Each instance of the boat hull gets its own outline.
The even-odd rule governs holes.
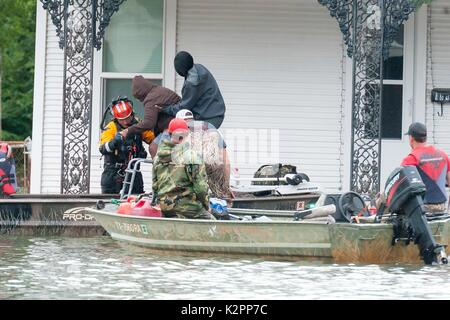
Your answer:
[[[282,221],[259,222],[255,221],[217,221],[181,219],[151,218],[124,215],[88,208],[87,212],[93,215],[98,222],[103,226],[114,239],[159,250],[173,250],[185,252],[194,252],[267,256],[283,258],[318,258],[331,259],[336,262],[357,263],[391,263],[396,262],[421,263],[417,246],[400,242],[393,246],[391,244],[393,232],[391,224],[355,224],[343,223],[329,224],[317,222]],[[448,245],[450,230],[450,220],[443,220],[430,222],[430,226],[437,242]]]
[[[91,194],[87,195],[64,195],[40,194],[38,195],[15,195],[9,198],[0,199],[0,234],[31,236],[62,236],[85,237],[101,235],[106,233],[105,229],[86,211],[70,212],[70,209],[81,207],[94,207],[98,200],[108,202],[112,198],[118,198],[118,195]],[[318,195],[314,194],[307,195],[242,198],[236,199],[234,207],[239,208],[269,210],[301,210],[318,199]]]
[[[0,234],[16,235],[23,236],[64,236],[85,237],[101,235],[105,235],[105,229],[87,212],[70,213],[67,210],[77,207],[81,207],[94,206],[96,202],[100,199],[107,201],[111,199],[111,196],[97,195],[80,196],[68,195],[16,195],[10,198],[0,199]]]

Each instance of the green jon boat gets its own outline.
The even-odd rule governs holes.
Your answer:
[[[444,248],[450,244],[450,216],[446,213],[439,213],[430,217],[425,211],[422,199],[425,192],[425,187],[415,167],[406,167],[395,170],[388,179],[386,191],[387,199],[386,207],[375,216],[359,217],[359,213],[365,208],[364,200],[357,194],[351,192],[340,196],[337,208],[334,204],[304,211],[292,211],[230,208],[229,211],[235,220],[200,220],[136,216],[117,213],[118,204],[98,204],[96,208],[83,208],[86,212],[92,215],[114,239],[154,249],[193,252],[253,255],[286,258],[324,258],[343,263],[417,263],[422,260],[427,264],[448,262]],[[340,213],[349,220],[341,222],[333,217],[338,206]]]
[[[406,246],[406,240],[401,240],[392,246],[393,232],[393,225],[385,223],[329,223],[325,221],[306,220],[295,221],[291,218],[265,214],[273,221],[229,220],[201,220],[143,217],[119,214],[114,212],[118,206],[107,205],[105,209],[85,208],[101,224],[114,239],[154,249],[199,252],[254,255],[263,256],[305,258],[303,257],[329,258],[336,262],[351,263],[389,263],[396,262],[417,263],[421,261],[418,247],[412,243]],[[429,222],[433,237],[441,244],[446,245],[450,244],[450,219]]]

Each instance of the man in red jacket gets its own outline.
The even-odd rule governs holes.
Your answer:
[[[425,125],[419,122],[411,123],[408,132],[404,134],[409,136],[409,141],[412,151],[405,157],[401,163],[402,166],[416,166],[419,173],[426,187],[426,193],[424,199],[424,203],[427,211],[431,213],[436,212],[441,212],[446,211],[445,204],[448,199],[446,188],[446,181],[450,186],[450,163],[448,155],[443,151],[431,145],[426,143],[427,139],[427,130]]]

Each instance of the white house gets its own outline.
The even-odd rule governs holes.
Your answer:
[[[239,167],[241,175],[250,175],[261,165],[273,160],[296,165],[299,171],[307,173],[312,180],[332,190],[348,190],[350,185],[352,90],[352,61],[347,56],[342,34],[335,19],[330,16],[329,11],[316,0],[127,0],[113,16],[101,49],[94,54],[90,179],[90,193],[99,193],[102,168],[98,146],[101,116],[105,107],[114,95],[125,94],[131,96],[131,77],[140,74],[180,93],[183,82],[174,72],[173,59],[177,51],[186,50],[192,54],[196,62],[205,65],[214,75],[221,89],[228,109],[221,129],[228,144],[234,167]],[[439,116],[441,104],[431,102],[430,96],[432,88],[450,88],[450,0],[434,0],[429,7],[425,6],[411,15],[391,48],[391,57],[384,83],[384,93],[389,105],[383,124],[385,135],[382,141],[381,158],[382,186],[388,174],[409,151],[407,138],[403,134],[412,121],[423,121],[428,126],[430,142],[450,153],[450,105],[443,107],[443,116]],[[58,46],[59,39],[49,15],[37,0],[36,46],[31,193],[60,193],[61,175],[61,150],[64,52]],[[250,136],[250,143],[234,143],[236,136]],[[144,179],[151,181],[147,173]]]

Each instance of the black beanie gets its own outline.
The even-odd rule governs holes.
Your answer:
[[[194,64],[193,57],[189,53],[184,51],[180,51],[176,56],[174,60],[174,64],[176,72],[181,76],[186,77],[188,73],[188,71],[192,68]]]

